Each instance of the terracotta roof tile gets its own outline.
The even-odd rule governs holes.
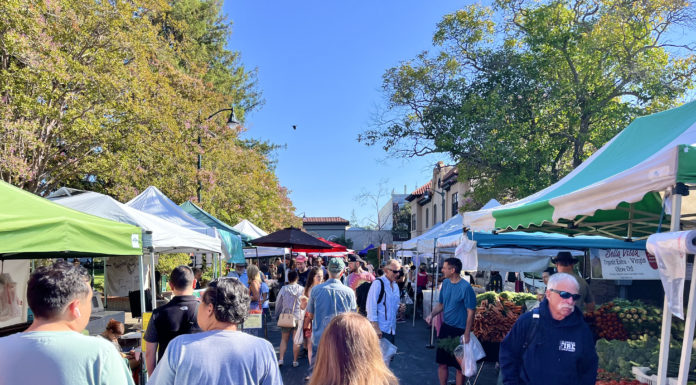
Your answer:
[[[303,224],[311,224],[315,225],[324,224],[340,224],[349,225],[349,221],[340,217],[303,217]]]
[[[413,191],[406,199],[407,201],[411,201],[417,197],[423,195],[425,192],[430,191],[431,187],[431,182],[427,182],[422,186]]]

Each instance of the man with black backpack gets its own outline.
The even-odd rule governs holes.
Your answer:
[[[592,334],[581,313],[576,307],[576,303],[581,297],[577,281],[572,275],[565,273],[558,273],[550,277],[546,293],[546,298],[538,308],[519,317],[512,329],[501,343],[499,359],[503,385],[554,385],[558,384],[573,385],[595,385],[598,365],[598,359]]]
[[[384,270],[385,274],[381,277],[377,279],[371,284],[366,303],[367,318],[372,323],[375,330],[380,338],[385,338],[393,344],[395,343],[395,335],[397,311],[400,305],[400,290],[396,281],[401,277],[401,263],[397,260],[391,258],[386,265]]]

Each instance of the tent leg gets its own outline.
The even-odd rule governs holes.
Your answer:
[[[413,316],[412,327],[415,327],[415,322],[417,307],[417,294],[418,289],[417,282],[417,278],[418,270],[416,266],[414,264],[416,281],[416,286],[414,291],[413,306]],[[413,283],[412,286],[413,288]]]
[[[694,305],[696,293],[696,286],[694,283],[694,277],[696,277],[696,264],[693,264],[691,276],[692,278],[689,293],[688,307],[685,322],[686,328],[683,339],[682,352],[679,369],[678,384],[685,385],[688,379],[688,370],[690,365],[694,334]]]
[[[103,293],[104,299],[103,304],[105,309],[106,309],[108,308],[107,299],[107,257],[103,257],[103,272],[104,280]]]
[[[686,329],[684,333],[683,340],[678,379],[678,384],[685,385],[688,379],[688,373],[690,365],[694,334],[694,323],[695,311],[694,307],[696,300],[696,287],[694,279],[696,276],[696,263],[692,268],[690,289],[685,322]],[[681,211],[681,195],[675,194],[673,199],[672,214],[671,231],[679,231]]]
[[[142,324],[142,316],[145,312],[145,283],[144,279],[145,275],[144,270],[145,266],[144,265],[144,258],[142,252],[139,258],[139,268],[140,290],[139,288],[140,295],[140,299],[141,321],[141,327],[144,331],[144,324]]]
[[[439,274],[439,254],[436,258],[436,253],[433,253],[433,258],[436,262],[434,263],[435,269],[435,278],[431,292],[431,301],[430,312],[432,313],[434,294],[435,291],[438,286]],[[434,343],[434,333],[435,329],[431,319],[431,328],[430,339],[429,344],[425,347],[429,349],[434,348],[433,341]]]
[[[667,298],[665,295],[663,309],[663,316],[661,334],[661,340],[659,353],[658,378],[657,385],[667,385],[667,364],[669,356],[669,345],[671,337],[671,323],[672,317]],[[675,192],[672,196],[672,207],[670,231],[679,231],[681,211],[681,195]],[[691,304],[692,298],[690,298],[688,311],[691,311]],[[687,325],[691,329],[693,337],[693,326]],[[680,366],[680,379],[682,375]],[[688,333],[683,336],[686,338]],[[688,343],[690,348],[691,342]]]
[[[150,280],[151,278],[151,297],[152,309],[154,310],[156,307],[156,297],[157,289],[156,291],[155,271],[155,264],[154,251],[151,251],[150,253],[151,275]]]

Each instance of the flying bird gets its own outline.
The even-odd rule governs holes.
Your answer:
[[[296,125],[294,125],[292,126],[293,130],[296,130]]]

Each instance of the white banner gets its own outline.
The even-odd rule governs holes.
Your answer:
[[[654,256],[646,254],[645,250],[613,249],[590,249],[590,262],[592,278],[597,279],[628,280],[656,280],[660,279],[658,270],[658,266]]]
[[[139,256],[120,256],[118,257],[111,257],[107,258],[106,269],[106,278],[105,287],[107,296],[114,296],[127,297],[130,291],[135,291],[140,289],[140,278],[138,270],[139,264]],[[145,268],[144,285],[145,289],[150,288],[149,279],[150,276],[149,272],[150,258],[144,258]]]
[[[7,260],[0,263],[0,327],[4,327],[16,324],[27,322],[27,311],[28,307],[26,299],[26,293],[30,270],[30,260]]]

